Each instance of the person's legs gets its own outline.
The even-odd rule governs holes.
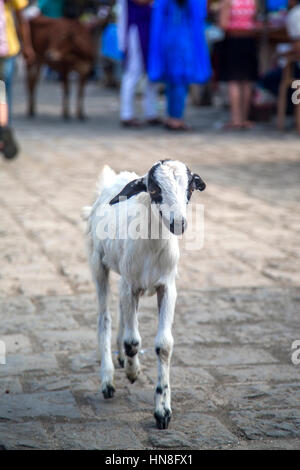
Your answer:
[[[0,150],[3,154],[5,158],[10,159],[14,158],[18,152],[18,147],[14,139],[12,129],[8,125],[9,118],[9,114],[7,102],[7,98],[6,87],[4,79],[5,71],[5,60],[0,59]]]
[[[18,147],[14,139],[12,129],[8,125],[8,121],[9,119],[7,102],[5,84],[4,80],[0,79],[0,150],[3,154],[5,158],[10,159],[15,158],[18,152]]]
[[[145,118],[148,120],[154,120],[158,118],[157,105],[158,86],[157,84],[152,82],[147,79],[143,100],[143,106]]]
[[[11,56],[13,57],[6,58],[4,61],[4,79],[6,87],[6,92],[8,109],[9,123],[10,124],[11,124],[12,118],[12,92],[14,73],[15,70],[16,56]]]
[[[6,90],[5,83],[3,79],[3,73],[2,75],[0,70],[0,127],[2,127],[7,126],[8,122],[8,112],[6,94]],[[3,70],[3,68],[1,68],[1,62],[0,65],[1,70]]]
[[[167,100],[167,113],[168,117],[167,121],[167,125],[174,128],[181,128],[185,127],[184,124],[183,118],[187,93],[187,86],[184,84],[174,84],[168,83],[166,88]]]
[[[231,114],[231,122],[230,124],[234,127],[238,127],[242,125],[242,97],[241,82],[237,81],[229,81],[228,87],[229,93],[230,106]]]
[[[277,97],[279,93],[279,88],[282,77],[282,69],[281,67],[277,67],[272,70],[268,72],[258,81],[258,85],[272,93],[275,97]]]
[[[253,124],[248,120],[250,109],[252,92],[253,88],[252,83],[248,81],[243,81],[241,85],[242,95],[242,120],[243,126],[249,128],[253,126]]]
[[[126,59],[125,71],[124,71],[122,79],[120,97],[120,117],[122,122],[131,121],[134,117],[134,101],[136,85],[143,72],[143,66],[140,48],[139,47],[139,39],[137,27],[132,26],[129,31],[128,44],[128,53]]]

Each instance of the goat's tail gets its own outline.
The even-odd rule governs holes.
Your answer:
[[[96,188],[96,192],[99,196],[100,195],[105,187],[110,186],[116,175],[115,171],[108,166],[109,165],[104,165],[100,173],[98,181]],[[89,218],[92,210],[92,206],[86,206],[82,208],[81,212],[81,216],[83,220],[87,221]]]
[[[111,185],[116,175],[115,171],[109,166],[108,165],[104,165],[99,175],[99,177],[96,189],[98,195],[99,194],[100,195],[104,188]]]

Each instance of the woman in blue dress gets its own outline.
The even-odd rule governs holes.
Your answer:
[[[203,83],[210,78],[211,72],[209,53],[204,34],[206,11],[206,0],[154,0],[151,24],[148,66],[148,74],[151,81],[166,82],[167,108],[167,115],[166,128],[178,130],[188,129],[183,120],[186,99],[189,83]]]

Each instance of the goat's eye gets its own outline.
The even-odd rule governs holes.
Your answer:
[[[155,189],[148,192],[152,195],[155,195],[158,191],[159,190]]]

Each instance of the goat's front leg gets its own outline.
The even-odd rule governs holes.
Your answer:
[[[176,290],[175,281],[170,282],[172,283],[159,287],[157,290],[157,295],[159,315],[159,322],[158,331],[155,342],[155,346],[158,362],[158,381],[155,392],[155,411],[154,416],[156,420],[157,427],[160,429],[167,429],[171,418],[171,392],[169,380],[170,363],[173,346],[173,337],[171,332],[174,314],[176,299]]]
[[[121,301],[119,304],[119,321],[117,338],[118,354],[118,360],[120,367],[124,368],[125,364],[124,343],[123,344],[124,328],[124,319]]]
[[[125,371],[127,377],[131,383],[135,382],[140,372],[140,366],[138,356],[138,352],[141,346],[141,338],[138,329],[138,323],[137,312],[139,296],[133,293],[131,287],[125,281],[121,280],[120,293],[120,307],[121,311],[120,314],[123,319],[124,323],[123,344],[125,352]]]
[[[115,392],[114,381],[114,368],[111,351],[111,317],[109,312],[107,303],[108,299],[109,281],[109,271],[102,265],[100,260],[97,261],[99,262],[94,264],[93,275],[96,287],[98,298],[99,307],[98,326],[98,345],[101,359],[100,378],[101,376],[102,391],[104,398],[112,398]]]

